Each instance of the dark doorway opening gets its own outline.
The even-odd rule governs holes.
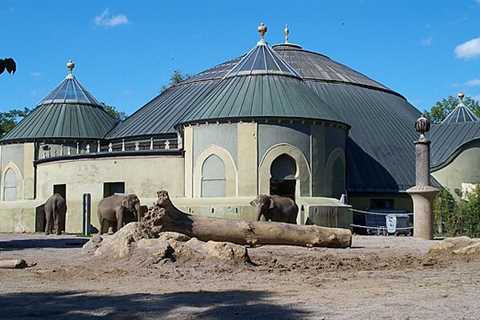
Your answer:
[[[53,194],[57,193],[60,194],[66,201],[66,184],[55,184],[53,187]]]
[[[117,193],[123,194],[124,192],[125,194],[125,183],[123,182],[107,182],[109,183],[104,183],[104,198],[108,197]]]
[[[282,196],[292,198],[290,199],[295,200],[296,176],[297,169],[295,160],[287,154],[282,154],[275,159],[272,163],[271,168],[270,194]]]
[[[44,232],[46,227],[46,218],[44,208],[44,204],[43,204],[35,208],[35,232]]]
[[[290,198],[295,201],[295,190],[296,180],[286,180],[276,181],[272,179],[270,183],[270,191],[271,195],[277,195]]]
[[[53,185],[53,194],[57,193],[60,194],[67,202],[66,191],[66,184],[57,184]],[[66,227],[65,225],[66,219],[60,219],[61,223],[60,227],[59,225],[60,230],[66,230],[65,227]],[[68,204],[67,206],[67,212],[68,210]]]

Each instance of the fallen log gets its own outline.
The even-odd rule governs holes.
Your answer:
[[[21,259],[11,259],[7,260],[0,260],[0,269],[16,269],[25,268],[28,266],[25,260]]]
[[[180,233],[206,241],[230,242],[243,245],[291,245],[313,247],[321,247],[344,248],[351,246],[352,236],[350,229],[331,228],[309,225],[297,225],[273,222],[257,222],[214,218],[187,214],[177,209],[172,203],[167,191],[159,191],[157,204],[147,212],[140,223],[140,231],[149,238],[157,238],[161,232],[167,231]]]

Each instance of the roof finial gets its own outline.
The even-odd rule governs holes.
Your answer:
[[[261,22],[257,29],[259,33],[261,38],[257,45],[265,45],[266,43],[264,38],[265,34],[267,31],[267,26],[262,22]]]
[[[73,77],[72,72],[73,74],[73,69],[75,68],[75,64],[70,58],[66,65],[67,69],[68,69],[68,73],[67,78],[71,78]]]
[[[459,92],[458,95],[459,98],[461,103],[463,103],[464,96],[465,96],[463,92]]]
[[[284,30],[285,42],[283,43],[287,44],[289,43],[288,41],[289,31],[288,26],[286,23]]]

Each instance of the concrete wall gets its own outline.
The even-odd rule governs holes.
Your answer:
[[[172,197],[182,197],[184,193],[184,159],[180,156],[138,156],[136,157],[126,157],[72,160],[66,161],[58,161],[39,164],[37,170],[37,181],[38,199],[44,201],[51,195],[55,184],[66,184],[66,195],[68,209],[66,223],[66,232],[81,232],[82,226],[82,198],[84,193],[90,193],[92,197],[92,223],[98,228],[96,213],[97,204],[103,197],[104,182],[125,182],[125,193],[136,193],[144,204],[151,205],[157,191],[163,189],[167,189]]]
[[[480,142],[476,145],[472,146],[467,149],[462,151],[455,159],[446,166],[432,173],[432,175],[443,187],[447,188],[454,197],[458,200],[461,198],[462,183],[479,184],[480,182]]]

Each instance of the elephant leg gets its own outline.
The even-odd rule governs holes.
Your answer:
[[[104,234],[106,229],[107,228],[109,227],[106,224],[106,220],[102,218],[100,218],[100,235]]]
[[[54,220],[54,224],[55,232],[58,236],[60,234],[59,231],[60,231],[59,227],[60,227],[59,215],[58,210],[55,210],[53,214]]]
[[[54,220],[52,212],[48,212],[47,214],[46,212],[46,225],[45,234],[48,235],[52,233],[53,233],[53,228]]]
[[[51,218],[49,214],[47,213],[46,214],[45,234],[48,235],[49,235],[51,230],[50,226],[51,222]]]

